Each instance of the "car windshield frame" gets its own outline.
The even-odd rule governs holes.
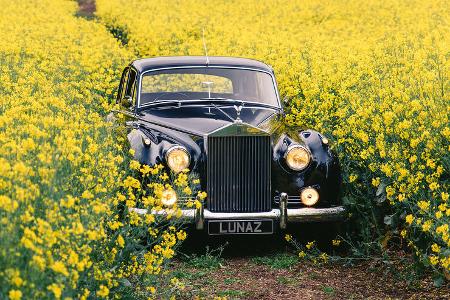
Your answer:
[[[257,105],[261,105],[274,108],[275,109],[281,109],[281,105],[279,93],[277,83],[275,77],[273,73],[262,69],[246,67],[233,66],[215,65],[201,66],[195,65],[191,66],[185,65],[187,66],[177,66],[171,67],[157,68],[145,71],[140,74],[139,78],[137,106],[138,109],[149,107],[159,102],[159,100],[146,103],[141,106],[141,97],[143,78],[146,74],[154,72],[167,70],[186,69],[205,69],[209,68],[220,69],[231,69],[252,71],[264,73],[269,75],[271,79],[275,94],[277,105],[273,105],[268,103],[262,102],[249,101],[245,99],[231,99],[234,100],[242,100],[243,103],[245,103]],[[192,100],[190,100],[183,100],[188,102]],[[183,99],[180,100],[182,104]],[[175,98],[170,100],[176,100]],[[201,98],[197,100],[202,100]],[[214,97],[211,98],[214,100]]]

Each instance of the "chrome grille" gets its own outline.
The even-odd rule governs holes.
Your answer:
[[[210,211],[217,212],[252,212],[269,211],[271,207],[271,151],[270,136],[224,136],[208,137],[207,185],[208,200],[207,201],[207,207]]]

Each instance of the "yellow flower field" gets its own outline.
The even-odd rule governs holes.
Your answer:
[[[450,5],[448,1],[285,1],[281,0],[261,1],[171,1],[97,0],[97,15],[110,30],[139,57],[167,55],[203,55],[202,34],[204,29],[209,55],[241,56],[259,59],[273,66],[279,82],[281,94],[289,99],[289,112],[286,121],[293,126],[314,128],[327,134],[340,156],[345,174],[344,199],[351,212],[350,235],[360,242],[363,251],[381,250],[392,245],[388,240],[393,236],[400,236],[417,255],[419,262],[439,272],[450,270],[449,206],[450,130],[449,124],[450,106]]]
[[[136,214],[123,212],[126,206],[135,206],[136,202],[146,200],[145,207],[160,207],[161,188],[170,186],[169,177],[161,172],[161,167],[142,167],[136,162],[130,160],[125,138],[114,124],[106,121],[106,115],[113,106],[109,103],[122,69],[131,58],[130,54],[101,24],[76,17],[77,3],[73,1],[1,1],[2,15],[0,22],[0,219],[0,299],[86,299],[109,298],[113,295],[150,295],[157,292],[150,284],[145,291],[128,288],[127,280],[139,280],[146,276],[158,276],[164,269],[165,261],[174,255],[174,248],[178,242],[185,239],[186,234],[173,227],[161,227],[159,219],[151,218],[143,219]],[[186,173],[178,177],[178,191],[189,188]]]
[[[417,266],[425,266],[436,274],[448,276],[450,269],[450,119],[450,3],[442,0],[418,1],[320,1],[316,0],[294,1],[281,0],[179,1],[96,0],[96,19],[88,20],[76,16],[78,2],[65,0],[16,1],[0,0],[0,173],[0,299],[75,299],[168,297],[184,287],[176,277],[166,278],[166,263],[174,256],[177,245],[187,236],[175,223],[167,225],[162,219],[177,219],[179,207],[165,208],[161,203],[163,189],[172,189],[179,195],[191,198],[187,205],[198,205],[207,195],[198,191],[199,181],[186,172],[176,175],[166,174],[162,165],[146,166],[133,160],[122,128],[106,119],[108,112],[114,108],[114,94],[123,67],[136,57],[171,55],[203,55],[203,30],[209,55],[241,56],[262,60],[274,67],[282,96],[287,100],[286,125],[314,129],[324,132],[339,155],[344,173],[344,201],[350,212],[346,237],[360,253],[371,254],[405,246],[417,257]],[[140,216],[126,208],[135,207],[167,210],[167,217]],[[328,255],[321,253],[321,261],[328,261]],[[163,279],[167,290],[158,287]],[[312,241],[306,249],[316,249]],[[341,239],[331,241],[338,247]]]

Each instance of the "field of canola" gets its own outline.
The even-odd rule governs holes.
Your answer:
[[[290,100],[287,124],[324,131],[340,156],[344,171],[344,200],[351,212],[349,232],[359,252],[381,251],[394,245],[407,245],[417,257],[417,263],[447,277],[450,269],[449,206],[450,132],[450,6],[447,1],[253,1],[154,1],[96,0],[98,22],[75,17],[77,6],[75,1],[0,1],[2,16],[0,23],[0,267],[0,299],[58,298],[75,299],[160,295],[155,289],[166,260],[172,258],[177,241],[185,239],[185,232],[159,225],[156,219],[129,214],[119,217],[125,206],[134,206],[138,200],[145,206],[158,207],[162,189],[171,183],[177,192],[199,198],[186,173],[172,179],[158,167],[145,167],[131,160],[119,128],[106,121],[105,116],[112,107],[110,102],[123,66],[134,57],[169,55],[203,55],[202,32],[204,28],[210,55],[232,55],[261,59],[274,67],[282,95]],[[171,278],[169,293],[183,287],[177,279]],[[146,280],[144,285],[133,283]]]
[[[173,227],[161,227],[153,217],[142,219],[135,214],[121,213],[126,205],[133,206],[135,201],[145,199],[147,206],[160,206],[160,193],[169,181],[168,175],[162,173],[160,166],[144,167],[130,160],[129,150],[119,129],[107,122],[105,117],[112,107],[109,103],[121,72],[131,56],[101,24],[76,17],[77,5],[76,1],[16,1],[0,0],[3,15],[0,21],[0,275],[0,299],[89,299],[131,296],[138,298],[141,292],[150,295],[156,292],[152,280],[159,277],[166,260],[172,257],[178,241],[185,239],[186,233]],[[186,173],[173,180],[177,190],[192,194]],[[141,281],[144,277],[147,281],[145,292],[131,286],[130,280]],[[179,281],[171,279],[171,288],[176,289]]]
[[[289,99],[290,111],[286,119],[288,124],[308,128],[314,128],[325,133],[340,156],[344,171],[344,201],[351,211],[350,235],[359,241],[359,251],[383,250],[393,245],[406,244],[416,253],[419,262],[439,272],[450,271],[449,204],[450,166],[450,6],[448,1],[287,1],[281,0],[259,1],[153,1],[97,0],[97,16],[138,57],[165,55],[203,55],[202,34],[204,29],[209,55],[240,56],[259,59],[273,66],[278,79],[281,94]]]

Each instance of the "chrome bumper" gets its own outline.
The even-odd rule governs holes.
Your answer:
[[[237,213],[226,213],[212,212],[202,206],[198,209],[184,209],[180,218],[181,219],[188,223],[196,224],[196,228],[200,230],[204,228],[205,221],[212,220],[255,220],[266,219],[279,220],[281,230],[282,229],[286,229],[288,223],[322,222],[335,221],[339,221],[344,219],[345,212],[345,208],[342,206],[327,208],[287,208],[287,196],[282,194],[280,198],[280,207],[267,212]],[[133,208],[129,209],[139,214],[147,214],[149,210]],[[163,216],[167,214],[164,210],[158,211],[153,210],[149,212],[154,215],[159,215]]]

